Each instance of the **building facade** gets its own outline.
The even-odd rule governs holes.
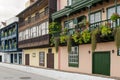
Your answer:
[[[105,75],[109,76],[120,77],[120,72],[118,69],[119,66],[120,68],[120,61],[119,50],[116,46],[115,41],[114,39],[115,35],[109,39],[105,37],[101,39],[102,38],[97,37],[97,46],[95,50],[93,52],[93,48],[90,46],[93,46],[93,42],[92,44],[93,39],[92,32],[97,29],[104,30],[103,27],[103,25],[105,25],[109,23],[110,30],[113,31],[116,26],[120,26],[120,18],[118,18],[115,22],[111,20],[111,15],[112,17],[113,13],[116,13],[120,15],[120,1],[118,0],[75,0],[57,0],[57,7],[58,11],[52,14],[52,17],[53,21],[57,21],[57,22],[61,23],[63,31],[66,27],[68,29],[67,31],[68,35],[73,37],[74,43],[72,43],[71,51],[69,52],[67,48],[66,43],[63,47],[63,45],[59,45],[58,56],[58,69],[68,71],[85,73],[92,74],[98,74]],[[84,29],[83,26],[84,24],[82,23],[84,20],[89,21],[89,27],[88,27]],[[80,35],[76,38],[77,34],[74,33],[78,33],[75,31],[78,31]],[[61,40],[61,37],[65,35],[59,36]],[[100,34],[104,34],[102,32],[102,30]],[[88,33],[86,32],[85,31],[85,30],[89,32]],[[87,26],[87,22],[86,25],[84,26]],[[82,38],[79,37],[82,36]],[[79,39],[79,40],[76,39],[80,38]],[[77,44],[75,43],[78,42]],[[102,28],[101,26],[102,24]]]
[[[18,19],[19,18],[16,17],[12,18],[6,21],[6,26],[0,29],[1,39],[0,40],[1,44],[0,51],[1,62],[11,63],[16,64],[22,64],[22,54],[20,49],[18,49]]]
[[[58,56],[55,51],[53,47],[50,47],[49,42],[50,38],[49,31],[49,27],[48,29],[49,24],[51,21],[51,14],[56,11],[56,4],[56,0],[36,0],[36,2],[35,2],[24,10],[19,14],[17,15],[19,18],[20,19],[19,24],[19,28],[18,30],[19,34],[19,38],[18,47],[22,49],[23,55],[23,59],[24,63],[22,64],[26,65],[39,67],[48,68],[53,68],[57,69],[58,66],[57,65],[58,60],[57,58]],[[55,4],[53,4],[54,2]]]

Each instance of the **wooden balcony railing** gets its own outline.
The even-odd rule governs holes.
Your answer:
[[[22,27],[26,28],[30,26],[32,26],[44,20],[48,19],[49,12],[48,9],[44,11],[40,13],[39,13],[35,16],[27,20],[20,23],[19,24],[19,25],[20,31]]]
[[[49,34],[47,34],[42,36],[41,36],[29,39],[21,41],[18,42],[18,47],[21,48],[31,48],[43,46],[49,45]]]

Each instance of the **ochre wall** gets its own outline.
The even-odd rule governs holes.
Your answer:
[[[23,54],[24,54],[23,58],[24,62],[23,62],[25,65],[25,54],[29,54],[30,56],[30,66],[43,67],[47,68],[47,58],[48,48],[39,48],[37,49],[31,49],[23,50]],[[39,52],[45,52],[45,66],[40,66],[39,63]],[[58,55],[55,50],[55,48],[52,48],[52,53],[54,53],[54,68],[57,69],[58,69]],[[36,53],[36,57],[31,56],[33,55],[31,54]]]

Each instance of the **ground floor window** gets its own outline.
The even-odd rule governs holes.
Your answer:
[[[118,52],[118,56],[120,56],[120,49],[119,47],[117,54]]]
[[[40,66],[44,66],[45,53],[44,52],[40,52],[39,55],[39,62]]]
[[[68,56],[69,60],[68,59],[69,63],[68,61],[70,67],[78,67],[79,65],[79,55],[78,46],[74,46],[73,48],[72,46],[71,52],[68,54],[69,58]]]
[[[14,54],[14,63],[17,63],[17,54]]]

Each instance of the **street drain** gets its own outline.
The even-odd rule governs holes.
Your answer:
[[[20,77],[20,79],[31,79],[31,77]]]

